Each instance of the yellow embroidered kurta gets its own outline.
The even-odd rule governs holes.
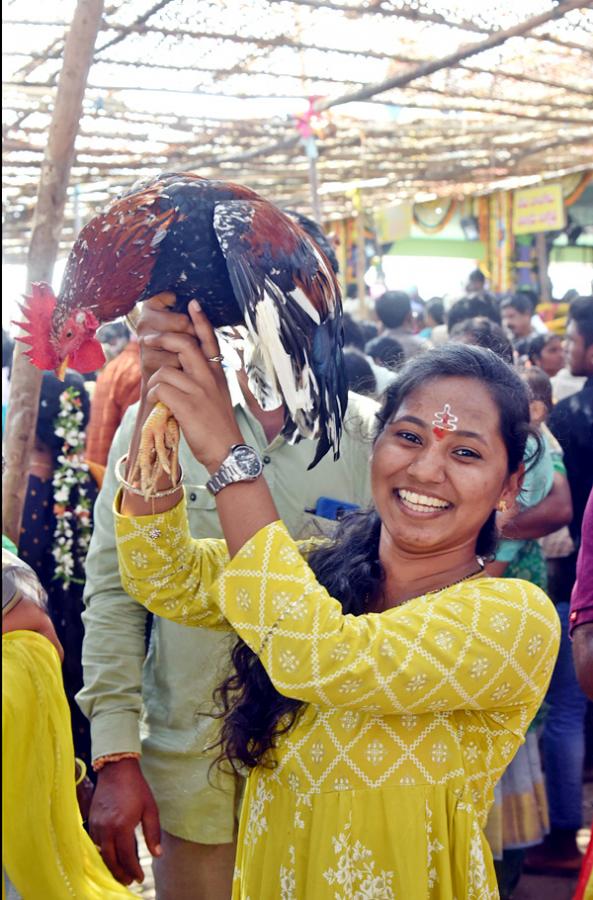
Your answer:
[[[356,898],[466,900],[498,897],[490,851],[482,832],[494,785],[517,749],[545,693],[558,650],[559,624],[553,605],[540,589],[520,580],[484,578],[464,582],[378,614],[344,615],[340,604],[319,585],[301,553],[308,549],[294,542],[280,521],[263,528],[230,562],[224,541],[190,539],[183,502],[166,514],[137,518],[115,517],[124,589],[155,613],[189,626],[232,627],[258,655],[278,691],[308,704],[290,732],[278,744],[275,768],[256,768],[248,778],[241,818],[233,897],[243,900],[352,900]]]
[[[31,631],[14,631],[2,635],[2,751],[3,868],[18,896],[27,900],[133,900],[133,894],[112,877],[83,826],[76,797],[74,748],[72,738],[70,713],[63,686],[61,666],[57,651],[46,637]]]

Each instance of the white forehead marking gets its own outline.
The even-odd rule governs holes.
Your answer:
[[[431,424],[435,427],[450,431],[454,431],[457,430],[458,417],[452,413],[450,405],[451,404],[445,403],[442,410],[434,413],[434,417]]]

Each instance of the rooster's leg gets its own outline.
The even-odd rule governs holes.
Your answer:
[[[132,476],[132,480],[140,474],[140,485],[146,501],[155,491],[158,480],[163,472],[169,474],[174,485],[178,484],[179,474],[178,458],[179,444],[179,426],[169,409],[163,403],[158,402],[143,425],[139,448]]]
[[[154,494],[159,478],[164,472],[170,475],[174,485],[178,484],[179,474],[178,460],[179,442],[179,425],[165,404],[158,402],[143,425],[140,444],[132,475],[132,480],[139,475],[141,487],[146,501]],[[174,306],[176,297],[173,292],[163,292],[153,296],[144,302],[152,309],[169,309]]]

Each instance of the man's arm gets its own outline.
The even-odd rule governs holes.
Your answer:
[[[577,678],[582,689],[589,699],[593,701],[593,491],[591,491],[585,510],[582,525],[582,539],[577,562],[576,578],[571,598],[569,634],[573,641],[573,656]]]
[[[86,562],[86,581],[84,597],[86,609],[83,613],[85,628],[82,657],[84,672],[84,685],[76,700],[91,722],[92,730],[93,758],[120,752],[141,752],[138,726],[141,704],[141,679],[145,653],[146,612],[130,599],[122,588],[117,561],[112,506],[118,485],[114,473],[114,463],[126,451],[136,415],[132,412],[125,420],[114,441],[103,486],[95,505],[93,534]]]
[[[513,540],[528,540],[543,537],[571,523],[573,512],[570,488],[566,476],[556,471],[554,477],[552,488],[547,496],[542,499],[537,505],[524,509],[504,524],[502,529],[503,537]]]
[[[586,622],[575,629],[573,635],[573,658],[578,681],[581,688],[589,700],[593,701],[593,622]]]
[[[95,505],[93,537],[86,564],[85,611],[83,615],[85,634],[82,656],[85,685],[76,698],[91,723],[93,759],[118,754],[140,754],[139,720],[141,705],[142,670],[145,656],[145,634],[147,613],[124,592],[120,581],[114,532],[112,504],[118,486],[114,474],[114,464],[127,450],[136,415],[135,409],[131,409],[125,418],[113,444],[102,490]],[[129,757],[107,763],[100,771],[89,817],[91,836],[100,847],[104,860],[116,878],[126,884],[143,877],[135,848],[134,829],[142,821],[149,849],[156,854],[160,832],[157,807],[149,787],[142,775],[138,759]]]

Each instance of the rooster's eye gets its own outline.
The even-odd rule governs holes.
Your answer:
[[[66,338],[71,338],[73,333],[70,329],[67,333],[66,331]]]

